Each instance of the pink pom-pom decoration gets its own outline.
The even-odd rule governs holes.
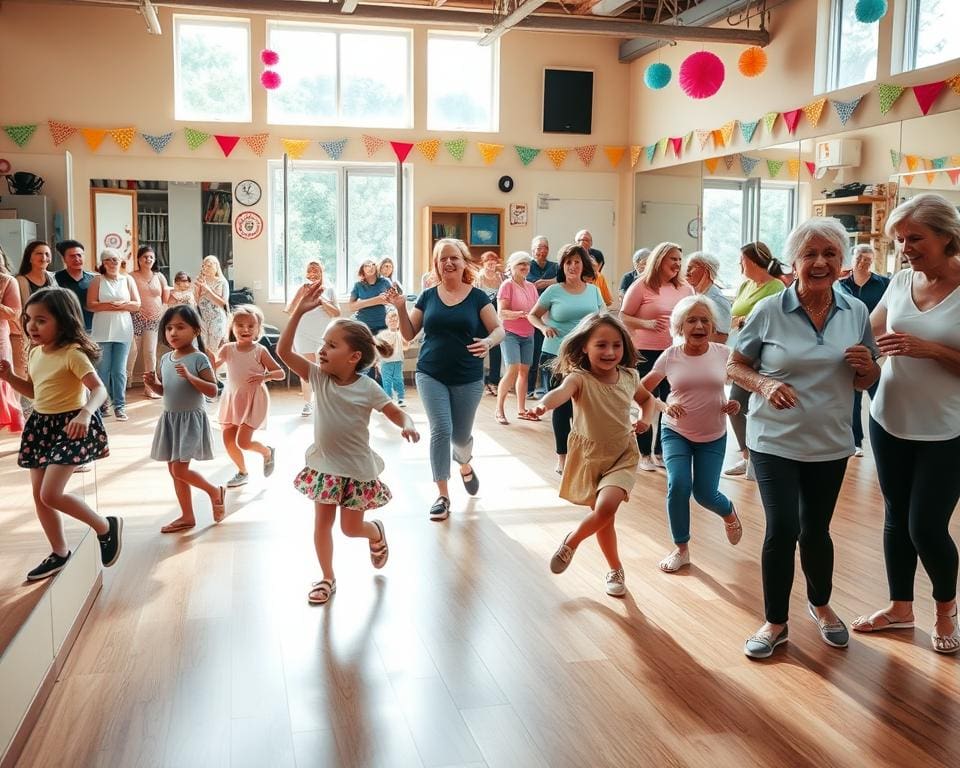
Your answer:
[[[272,70],[266,70],[261,75],[260,80],[263,87],[268,90],[273,90],[278,88],[282,82],[279,74]]]
[[[696,99],[702,99],[711,97],[720,89],[725,77],[725,69],[721,59],[711,52],[702,51],[692,54],[683,61],[679,73],[679,83],[683,91],[690,97]]]
[[[262,62],[265,66],[270,67],[275,66],[279,61],[279,55],[274,51],[269,49],[265,49],[261,52],[260,57]]]

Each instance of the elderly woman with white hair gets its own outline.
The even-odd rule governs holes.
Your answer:
[[[953,203],[936,194],[921,194],[902,204],[889,215],[885,232],[894,239],[910,267],[897,272],[870,318],[880,351],[889,358],[883,368],[877,395],[871,404],[870,438],[885,504],[884,553],[890,600],[889,606],[854,622],[853,629],[865,632],[914,627],[914,580],[919,556],[932,584],[937,617],[931,639],[934,651],[951,654],[960,650],[956,595],[959,551],[949,532],[949,522],[960,498],[960,472],[956,471],[960,451],[960,219]]]
[[[518,251],[510,255],[507,264],[508,277],[500,286],[497,297],[498,315],[505,330],[505,336],[500,346],[507,373],[499,381],[497,397],[496,420],[501,424],[508,424],[504,409],[506,398],[512,386],[515,390],[517,398],[518,418],[525,420],[537,420],[538,417],[527,414],[525,402],[527,391],[527,378],[534,354],[534,328],[526,316],[536,304],[539,296],[536,286],[527,280],[532,259],[528,252]]]
[[[794,577],[795,552],[798,544],[807,587],[808,611],[827,645],[844,648],[850,640],[847,628],[830,606],[834,555],[829,528],[849,458],[855,451],[849,419],[855,389],[866,390],[881,375],[866,305],[834,287],[843,264],[847,235],[835,218],[813,218],[797,226],[789,235],[784,253],[798,277],[790,288],[758,302],[741,330],[728,365],[728,375],[751,394],[746,436],[767,522],[761,562],[766,622],[745,642],[744,653],[751,658],[767,658],[788,638],[789,599]]]
[[[718,259],[711,254],[701,251],[693,252],[688,258],[686,265],[686,280],[695,290],[699,294],[704,296],[712,301],[715,309],[715,331],[711,341],[725,343],[729,335],[731,326],[732,304],[730,300],[724,296],[717,284],[720,266]]]
[[[195,282],[195,296],[201,324],[201,337],[212,365],[215,361],[220,347],[226,340],[228,333],[227,315],[229,303],[229,283],[223,275],[218,257],[214,255],[207,255],[202,261],[200,274]]]
[[[739,402],[727,399],[725,393],[726,371],[729,349],[723,344],[712,341],[716,328],[716,306],[712,300],[702,295],[683,297],[673,309],[670,321],[672,335],[683,343],[671,346],[658,357],[651,371],[642,380],[642,386],[652,393],[666,377],[672,384],[666,402],[657,398],[654,403],[664,415],[662,440],[667,477],[667,512],[675,549],[659,563],[661,571],[672,573],[689,564],[690,516],[691,493],[699,504],[723,519],[727,540],[735,546],[742,536],[742,528],[732,501],[719,491],[719,482],[726,446],[726,414],[739,410]]]

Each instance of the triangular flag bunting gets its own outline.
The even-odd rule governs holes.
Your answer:
[[[444,142],[444,145],[450,155],[455,159],[461,162],[464,156],[467,142],[463,138]]]
[[[720,130],[725,145],[730,143],[738,121],[736,120],[731,120],[721,126]]]
[[[945,171],[951,180],[952,184],[957,185],[960,178],[960,169],[951,169],[946,171]]]
[[[78,131],[74,126],[58,121],[48,120],[48,126],[55,145],[58,146],[67,140]]]
[[[945,86],[945,81],[938,81],[936,82],[913,86],[914,95],[923,116],[925,116]]]
[[[800,116],[804,110],[799,108],[782,113],[783,118],[789,134],[793,135],[797,127]]]
[[[781,160],[777,160],[767,159],[766,162],[770,178],[776,178],[784,165],[785,161]]]
[[[540,153],[540,149],[524,146],[515,145],[515,149],[523,165],[526,166],[530,164]]]
[[[96,152],[99,148],[106,134],[106,130],[89,128],[81,128],[80,132],[91,151]]]
[[[161,135],[153,135],[142,133],[140,135],[141,137],[157,154],[162,153],[174,135],[173,132],[169,132]]]
[[[297,160],[301,158],[312,141],[305,139],[293,139],[281,138],[280,141],[284,151],[290,158]]]
[[[214,137],[225,157],[229,157],[229,156],[241,138],[239,136],[223,135],[214,135]]]
[[[746,176],[748,177],[759,162],[759,158],[749,157],[745,155],[740,155],[740,161],[741,169]]]
[[[949,162],[951,166],[955,166],[960,167],[960,155],[952,155]]]
[[[902,178],[903,178],[903,180],[908,186],[912,185],[914,178],[914,174],[905,174]]]
[[[261,133],[243,137],[244,143],[258,156],[262,156],[262,155],[266,148],[266,144],[269,137],[269,133]]]
[[[575,148],[578,156],[584,166],[589,167],[594,159],[597,145],[583,145]]]
[[[188,146],[191,150],[195,150],[205,143],[210,138],[210,134],[187,127],[184,128],[185,136]]]
[[[491,143],[477,142],[477,147],[486,165],[489,165],[493,163],[502,151],[504,145]]]
[[[389,141],[390,144],[397,158],[398,162],[402,164],[406,159],[410,152],[414,148],[414,143],[410,142],[403,142]]]
[[[923,162],[924,166],[928,171],[925,175],[928,182],[931,185],[934,181],[936,176],[936,172],[929,172],[932,168],[932,163],[929,159],[924,159]]]
[[[859,104],[862,99],[862,95],[850,101],[844,102],[832,100],[831,102],[840,120],[842,125],[846,125],[848,121]]]
[[[386,144],[386,140],[366,134],[362,134],[362,138],[368,157],[370,157]]]
[[[960,74],[959,74],[952,77],[945,81],[948,86],[958,95],[960,95]]]
[[[657,144],[652,144],[645,147],[645,152],[648,163],[652,163],[657,149]]]
[[[727,170],[731,170],[734,164],[738,159],[740,157],[739,153],[732,153],[734,154],[727,155],[723,157],[723,161]]]
[[[774,112],[769,112],[764,115],[763,121],[768,132],[772,132],[776,123],[781,113],[773,111]]]
[[[338,160],[341,158],[347,142],[348,142],[348,138],[341,138],[341,139],[322,142],[319,142],[320,146],[327,156],[334,160]]]
[[[788,169],[788,173],[791,179],[797,179],[799,176],[800,160],[796,159],[791,159],[787,161]]]
[[[878,91],[880,102],[880,109],[882,114],[886,114],[904,91],[903,87],[897,85],[887,84],[878,84]]]
[[[813,176],[816,171],[816,166],[814,162],[810,161],[804,161],[804,164],[810,175]]]
[[[811,125],[815,127],[818,125],[826,102],[826,98],[822,98],[803,107],[803,111]]]
[[[109,130],[109,132],[115,142],[123,151],[127,151],[132,144],[136,134],[135,128],[130,127]]]
[[[895,150],[891,149],[890,152],[891,161],[894,171],[899,170],[902,158],[901,153]]]
[[[666,157],[666,148],[669,140],[665,137],[658,140],[657,145],[657,149],[661,155],[661,156]]]
[[[707,142],[710,138],[712,134],[711,130],[700,129],[696,129],[696,134],[699,144],[700,149],[703,150]]]
[[[742,135],[747,143],[751,142],[760,121],[756,120],[751,122],[740,122],[740,127]]]
[[[617,167],[623,157],[626,148],[622,146],[604,146],[603,150],[608,159],[611,167]]]
[[[432,162],[435,160],[440,148],[440,139],[432,139],[430,140],[424,140],[416,143],[417,150],[427,159]]]
[[[941,170],[945,168],[948,160],[947,155],[942,157],[932,159],[932,166],[934,169]]]
[[[642,147],[635,145],[631,145],[630,150],[631,164],[631,168],[635,167],[641,155]]]
[[[908,170],[913,171],[918,167],[919,161],[919,157],[915,155],[910,155],[908,154],[904,156]]]
[[[23,147],[29,141],[36,129],[37,124],[29,125],[4,126],[4,132],[15,142],[18,147]]]
[[[549,148],[544,150],[556,169],[559,169],[568,155],[569,149],[563,148]]]
[[[674,153],[677,158],[680,158],[682,150],[683,137],[672,137],[668,140],[673,149]]]
[[[707,158],[704,162],[707,169],[710,174],[714,174],[718,166],[719,158]]]
[[[725,144],[723,134],[720,129],[716,129],[712,131],[715,148],[722,148]]]

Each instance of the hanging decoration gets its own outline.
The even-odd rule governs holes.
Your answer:
[[[930,160],[924,159],[923,163],[925,168],[927,171],[925,174],[928,184],[932,184],[935,180],[936,174],[935,172],[931,172],[932,164]]]
[[[699,144],[700,149],[703,150],[706,144],[709,140],[712,135],[712,130],[696,129],[696,134]]]
[[[885,114],[889,111],[905,89],[901,86],[889,84],[880,84],[878,87],[881,114]]]
[[[450,155],[457,161],[462,161],[464,156],[467,142],[463,138],[444,142],[444,145]]]
[[[738,68],[741,74],[749,78],[757,77],[765,71],[768,61],[766,52],[760,46],[752,46],[745,49],[741,54],[738,60]]]
[[[485,164],[489,165],[493,163],[502,151],[504,145],[491,143],[477,142],[477,147]]]
[[[125,127],[107,131],[116,144],[124,151],[128,151],[134,140],[136,132],[135,128],[131,127]]]
[[[940,170],[944,169],[948,160],[947,155],[942,157],[932,159],[932,167],[935,169]]]
[[[960,96],[960,73],[946,80],[946,84],[954,91],[954,93]]]
[[[548,148],[544,150],[556,169],[559,169],[568,155],[569,149],[565,148]]]
[[[674,155],[678,158],[680,158],[682,149],[683,137],[670,137],[669,140],[669,145],[673,147]]]
[[[804,161],[804,164],[810,176],[814,176],[816,170],[816,166],[814,162],[810,161]]]
[[[831,102],[841,122],[841,124],[845,126],[862,99],[862,95],[850,101],[843,102],[832,100]]]
[[[334,160],[339,160],[342,156],[343,152],[348,141],[347,137],[330,141],[319,142],[321,148],[328,157]]]
[[[74,126],[58,121],[48,120],[48,126],[55,146],[58,146],[66,141],[78,131]]]
[[[31,125],[16,125],[4,126],[3,130],[9,137],[9,138],[15,142],[17,146],[22,148],[30,139],[36,130],[37,124]]]
[[[857,20],[862,23],[874,23],[879,21],[887,13],[888,5],[887,0],[857,0],[855,7],[855,15]]]
[[[604,146],[603,150],[612,168],[614,168],[618,166],[622,159],[626,148],[623,146]]]
[[[665,137],[659,140],[656,145],[657,150],[662,157],[666,157],[666,150],[668,142],[668,139]]]
[[[416,143],[416,148],[425,158],[431,162],[435,160],[440,148],[440,139],[432,139],[430,140],[424,140]]]
[[[913,86],[913,92],[918,105],[920,108],[922,115],[926,116],[935,101],[942,91],[945,85],[945,81],[938,81],[936,82]]]
[[[523,165],[526,166],[530,164],[540,153],[540,149],[524,146],[515,145],[515,149]]]
[[[630,150],[630,164],[631,168],[636,166],[641,154],[642,147],[637,145],[631,145]]]
[[[683,145],[685,150],[689,149],[689,146],[693,137],[694,133],[691,129],[684,137]]]
[[[715,148],[723,148],[725,145],[723,134],[720,129],[714,129],[712,133]]]
[[[174,134],[172,131],[161,135],[153,135],[142,133],[140,133],[141,138],[158,154],[162,153],[172,138]]]
[[[895,150],[891,149],[890,152],[891,163],[895,171],[898,171],[900,167],[902,159],[901,153]]]
[[[657,149],[657,144],[656,143],[649,145],[644,148],[646,156],[648,163],[652,163]]]
[[[261,156],[265,150],[267,141],[269,137],[269,133],[260,133],[254,135],[243,137],[244,142],[257,156]]]
[[[738,122],[737,120],[731,120],[721,126],[720,130],[724,145],[726,145],[730,143],[733,137],[734,132]]]
[[[260,54],[260,59],[264,66],[269,67],[276,66],[279,62],[279,54],[270,49],[263,49]]]
[[[919,161],[919,156],[907,154],[903,156],[909,171],[914,171],[918,167]]]
[[[279,61],[279,56],[275,51],[268,49],[261,50],[260,58],[266,68],[261,74],[260,79],[261,85],[268,90],[276,90],[281,84],[281,77],[276,71],[270,68],[275,66]]]
[[[597,147],[597,145],[585,145],[576,147],[575,150],[580,160],[584,166],[589,167],[594,159]]]
[[[786,161],[782,160],[777,160],[767,159],[766,162],[768,173],[770,178],[776,178],[781,170]]]
[[[210,138],[210,134],[191,128],[185,126],[184,133],[188,146],[191,150],[195,150],[201,146]]]
[[[690,97],[696,99],[708,98],[716,94],[724,82],[725,72],[723,63],[717,55],[707,51],[700,51],[692,54],[685,59],[681,66],[679,74],[679,80],[682,90]]]
[[[912,185],[912,183],[914,179],[915,178],[913,174],[906,174],[902,176],[903,180],[908,186]]]
[[[664,88],[670,83],[672,76],[672,71],[669,66],[661,62],[657,62],[648,66],[644,73],[644,81],[646,86],[652,90],[659,90]]]
[[[759,119],[751,122],[740,122],[741,133],[747,143],[751,142],[754,135],[759,124]]]
[[[791,159],[787,161],[788,170],[788,174],[791,179],[798,179],[799,176],[800,160],[796,159]]]
[[[724,156],[723,159],[726,168],[729,172],[731,170],[734,164],[740,157],[739,153],[734,153],[729,155]]]
[[[392,148],[399,163],[403,164],[410,152],[414,148],[414,143],[410,142],[404,142],[390,141],[391,148]]]
[[[960,178],[960,169],[951,169],[945,171],[951,181],[953,185],[957,185]]]
[[[709,173],[713,176],[718,166],[719,158],[709,158],[704,161],[706,167]]]
[[[386,141],[383,139],[366,134],[362,134],[362,140],[366,150],[368,158],[374,154],[385,145]]]
[[[99,148],[106,134],[106,130],[89,128],[81,128],[80,131],[87,145],[91,151],[96,152]]]
[[[280,141],[284,151],[289,157],[295,160],[299,160],[304,154],[306,150],[311,144],[311,140],[305,139],[293,139],[281,138]]]
[[[803,107],[803,111],[806,116],[808,121],[813,127],[817,127],[821,117],[826,102],[826,98],[822,98]]]
[[[740,155],[740,162],[741,168],[745,176],[750,176],[752,172],[761,159],[757,158],[749,157],[745,155]]]
[[[241,138],[239,136],[223,135],[214,135],[215,140],[220,147],[225,157],[229,157],[229,156]]]
[[[799,108],[781,113],[786,126],[790,135],[794,134],[798,124],[800,115],[804,111]]]
[[[767,131],[772,133],[777,120],[780,116],[780,112],[772,111],[767,113],[763,117],[763,121]]]

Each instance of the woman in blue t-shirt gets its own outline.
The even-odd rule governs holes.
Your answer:
[[[374,335],[387,328],[385,317],[387,302],[384,294],[393,288],[393,283],[389,279],[380,276],[377,264],[372,260],[367,259],[361,264],[358,273],[359,280],[352,287],[347,307],[347,311],[355,314],[355,318],[366,325]]]
[[[417,389],[430,423],[430,454],[432,473],[440,495],[430,509],[430,519],[439,521],[448,518],[450,505],[448,486],[451,458],[459,463],[461,478],[468,493],[474,496],[479,489],[479,480],[472,466],[472,428],[483,390],[483,357],[505,337],[495,310],[486,293],[473,286],[474,270],[469,264],[471,257],[466,245],[459,240],[445,238],[438,241],[433,249],[433,270],[436,276],[436,285],[423,291],[409,315],[404,296],[394,288],[388,292],[387,298],[398,310],[401,333],[406,340],[413,340],[422,329],[424,334],[420,346],[416,371]]]

